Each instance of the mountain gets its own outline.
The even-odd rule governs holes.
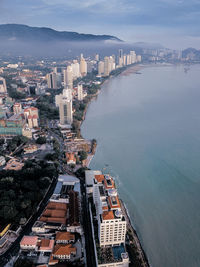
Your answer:
[[[50,28],[42,27],[31,27],[26,25],[16,24],[1,24],[0,27],[0,40],[3,41],[15,41],[32,42],[30,41],[39,42],[50,42],[71,41],[75,42],[86,41],[84,42],[93,41],[113,41],[122,42],[121,40],[114,36],[106,35],[102,35],[84,34],[75,32],[63,31],[57,31]]]

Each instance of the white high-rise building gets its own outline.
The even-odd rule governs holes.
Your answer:
[[[69,88],[72,89],[73,87],[73,73],[72,66],[70,65],[66,67],[68,68],[64,70],[64,86],[65,88]]]
[[[129,53],[127,56],[127,65],[130,65],[131,63],[131,55]]]
[[[6,80],[2,77],[0,77],[0,93],[7,93],[7,91]]]
[[[110,72],[115,69],[115,62],[113,57],[111,56],[109,57],[105,57],[104,60],[104,74],[105,78],[107,76],[109,76]]]
[[[124,53],[123,58],[123,66],[126,66],[127,64],[127,57]]]
[[[137,62],[137,59],[135,51],[130,51],[131,60],[131,64],[133,64]]]
[[[142,59],[141,55],[137,55],[137,62],[141,62],[142,60]]]
[[[104,62],[103,61],[99,61],[98,66],[98,75],[100,76],[104,74]]]
[[[120,49],[119,50],[118,63],[119,67],[122,67],[123,65],[124,60],[123,57],[123,51],[124,50]]]
[[[57,77],[56,73],[52,72],[52,73],[47,74],[47,80],[48,88],[55,89],[57,89]]]
[[[81,76],[80,73],[80,65],[75,59],[74,61],[71,66],[72,66],[73,78],[74,79],[76,79],[80,77]]]
[[[56,106],[60,107],[59,108],[60,124],[63,125],[69,124],[71,125],[73,121],[72,103],[72,89],[68,88],[69,89],[64,89],[62,94],[56,96]]]
[[[83,55],[84,54],[81,54],[80,63],[80,72],[82,77],[86,76],[87,74],[87,63],[84,58]]]
[[[99,54],[96,54],[95,56],[95,60],[98,61],[99,61]]]
[[[98,233],[100,245],[104,247],[109,245],[113,246],[120,245],[125,242],[126,232],[126,221],[123,214],[121,209],[121,205],[119,200],[117,191],[115,188],[115,184],[113,178],[109,175],[95,175],[95,181],[93,187],[93,198],[96,209],[97,216],[98,220]]]
[[[83,88],[82,84],[79,84],[77,89],[78,93],[78,100],[81,101],[83,100]]]

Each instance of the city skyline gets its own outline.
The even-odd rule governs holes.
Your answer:
[[[155,0],[150,2],[146,0],[141,1],[137,0],[133,2],[129,0],[111,0],[109,3],[103,0],[85,1],[75,0],[71,1],[55,0],[30,1],[26,2],[18,0],[14,3],[10,0],[0,0],[0,24],[13,23],[26,24],[32,26],[50,27],[58,30],[75,31],[84,33],[103,34],[109,34],[114,35],[128,42],[147,42],[160,43],[170,48],[185,48],[191,46],[198,47],[200,43],[200,35],[198,27],[199,24],[200,0],[193,0],[189,3],[185,0],[171,1],[173,0]]]

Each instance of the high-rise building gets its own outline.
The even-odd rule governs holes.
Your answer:
[[[7,88],[5,79],[2,77],[0,77],[0,93],[7,93]]]
[[[131,63],[131,55],[129,53],[127,56],[127,65],[130,65]]]
[[[122,58],[123,56],[123,50],[121,49],[119,49],[119,58]]]
[[[105,78],[107,76],[109,76],[110,72],[110,66],[109,57],[105,56],[107,57],[104,57],[104,74]]]
[[[95,56],[95,60],[98,61],[99,61],[99,54],[96,54]]]
[[[131,60],[131,64],[133,64],[137,62],[137,59],[135,51],[130,51]]]
[[[52,72],[52,73],[47,74],[47,80],[48,88],[55,89],[57,89],[57,77],[56,73]]]
[[[98,64],[98,75],[100,76],[104,74],[104,62],[103,61],[99,61]]]
[[[80,77],[80,64],[76,61],[78,60],[74,60],[71,66],[72,66],[73,79],[76,79]]]
[[[137,55],[137,62],[141,62],[142,60],[142,59],[141,55]]]
[[[78,90],[78,100],[81,101],[83,100],[83,88],[82,84],[79,84],[78,87],[77,92]]]
[[[100,246],[115,246],[120,245],[125,242],[126,232],[126,220],[124,219],[124,215],[122,211],[121,206],[118,195],[113,178],[109,175],[94,175],[93,194],[93,198],[96,210],[97,217],[98,221],[98,234],[99,238]]]
[[[72,89],[73,87],[73,72],[72,67],[70,64],[67,68],[67,69],[64,70],[64,84],[65,88],[69,88]]]
[[[122,67],[123,65],[124,60],[123,57],[123,50],[121,49],[119,49],[118,62],[119,67]]]
[[[115,62],[112,56],[108,57],[105,57],[104,60],[104,74],[105,78],[107,76],[109,76],[110,72],[115,69]]]
[[[126,66],[127,64],[127,57],[124,53],[123,58],[123,65]]]
[[[63,125],[69,124],[71,125],[73,121],[72,103],[72,89],[68,88],[69,89],[64,89],[62,94],[56,96],[56,105],[59,106],[60,124]]]
[[[83,55],[84,54],[81,54],[80,61],[80,68],[81,76],[83,77],[87,75],[87,63],[84,58]]]

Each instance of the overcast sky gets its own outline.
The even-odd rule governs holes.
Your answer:
[[[0,0],[0,24],[9,23],[15,23],[26,24],[32,26],[43,26],[53,28],[57,30],[76,31],[84,33],[103,34],[107,34],[114,35],[126,41],[133,42],[137,42],[141,41],[148,42],[160,43],[168,47],[175,48],[195,47],[200,49],[200,0]]]

